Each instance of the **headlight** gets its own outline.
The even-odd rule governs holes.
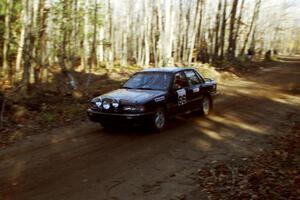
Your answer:
[[[118,108],[119,106],[119,101],[115,99],[112,101],[112,105],[114,108]]]
[[[107,110],[110,108],[110,103],[108,101],[104,100],[103,103],[103,108]]]
[[[141,112],[145,111],[145,107],[143,106],[124,106],[123,109],[124,111],[128,111]]]
[[[95,98],[90,102],[94,103],[99,109],[102,105],[102,98],[101,97],[97,97]]]

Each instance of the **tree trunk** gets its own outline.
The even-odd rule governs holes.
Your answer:
[[[11,17],[13,6],[13,2],[12,0],[8,0],[6,1],[5,18],[4,39],[3,48],[3,54],[2,73],[2,77],[3,75],[4,79],[8,79],[11,83],[12,81],[12,76],[13,72],[8,59],[10,47],[10,42],[9,42],[11,35]]]
[[[161,0],[158,0],[157,5],[157,19],[158,33],[159,37],[158,40],[157,49],[157,53],[158,67],[161,67],[163,64],[163,45],[162,41],[164,40],[163,27],[163,20],[160,4],[161,4]]]
[[[121,66],[127,66],[128,54],[128,37],[129,21],[128,23],[129,8],[124,8],[126,9],[126,13],[123,20],[123,26],[124,26],[122,31],[121,42],[121,51],[122,49],[121,56]]]
[[[64,0],[63,5],[62,21],[60,25],[60,32],[62,35],[62,40],[60,44],[60,47],[59,52],[60,50],[59,57],[59,64],[64,75],[67,77],[69,86],[71,90],[75,90],[77,89],[77,85],[75,79],[68,69],[65,62],[66,62],[67,55],[66,51],[67,43],[67,39],[68,31],[65,23],[69,23],[67,21],[68,6],[67,0]]]
[[[99,56],[99,60],[101,64],[104,60],[104,43],[103,45],[104,41],[104,37],[105,39],[104,33],[104,29],[102,24],[99,28],[99,37],[100,43],[98,47]]]
[[[227,56],[229,60],[233,60],[235,57],[235,48],[234,50],[235,43],[234,39],[235,33],[236,15],[237,12],[238,0],[234,0],[233,3],[231,13],[230,23],[229,36],[228,43],[229,43],[227,52]]]
[[[234,40],[233,45],[234,43],[233,49],[235,50],[233,50],[235,53],[236,49],[237,42],[239,35],[240,26],[242,22],[242,17],[244,12],[244,8],[245,0],[242,0],[240,7],[240,11],[239,16],[237,20],[237,26],[234,38]]]
[[[22,3],[24,11],[23,22],[22,20],[24,31],[24,44],[22,49],[23,67],[23,72],[22,81],[24,85],[24,89],[26,90],[29,88],[30,82],[31,61],[30,57],[32,53],[33,45],[32,25],[32,1],[31,4],[29,0],[22,0]]]
[[[223,9],[222,24],[221,30],[220,43],[221,52],[220,53],[220,59],[223,60],[224,58],[225,41],[225,35],[226,27],[226,23],[227,7],[227,0],[224,0],[223,5]]]
[[[247,34],[242,48],[240,52],[240,55],[243,55],[245,52],[249,39],[250,35],[252,31],[257,18],[258,18],[259,12],[260,12],[261,0],[257,0],[255,6],[255,7],[252,18],[249,30]]]
[[[189,50],[188,65],[190,66],[192,62],[192,59],[194,54],[194,50],[196,38],[197,34],[199,30],[199,27],[197,27],[201,24],[199,23],[201,16],[201,11],[200,7],[202,7],[202,2],[203,1],[199,0],[197,2],[195,21],[193,28],[191,40],[191,44],[189,49],[190,51]]]
[[[221,0],[219,0],[218,9],[216,17],[216,21],[215,36],[215,41],[214,54],[213,59],[214,61],[218,59],[219,49],[220,44],[219,43],[219,34],[220,24],[220,20],[221,12],[222,4]]]
[[[148,66],[150,62],[150,53],[151,31],[151,22],[152,20],[151,15],[149,11],[149,6],[150,8],[149,2],[150,1],[146,0],[145,7],[144,5],[145,19],[144,17],[145,23],[144,21],[145,28],[144,33],[145,31],[144,38],[145,49],[144,51],[145,59],[144,61],[143,66]]]
[[[94,4],[93,23],[93,37],[91,53],[91,64],[89,66],[89,73],[91,73],[93,68],[94,70],[97,65],[97,32],[98,24],[97,26],[98,20],[98,14],[97,16],[98,10],[98,5],[97,0],[94,0]]]
[[[108,66],[109,68],[113,66],[114,62],[114,44],[113,46],[114,41],[113,30],[114,30],[113,21],[113,12],[112,3],[111,1],[113,0],[108,0],[108,6],[109,22],[109,37],[108,54]]]
[[[39,64],[37,64],[34,70],[34,75],[35,83],[40,83],[42,73],[45,68],[45,58],[46,38],[46,20],[48,12],[47,8],[46,10],[45,7],[45,0],[41,0],[39,1],[38,12],[38,21],[37,25],[38,29],[37,34],[37,39],[36,52],[35,54],[38,60],[39,60]]]
[[[22,25],[20,37],[20,40],[18,48],[17,56],[16,60],[15,77],[15,81],[19,80],[21,77],[20,75],[22,66],[23,56],[23,50],[25,43],[25,34],[26,26],[22,18]],[[24,8],[21,15],[23,19],[24,18],[25,12]]]
[[[184,62],[188,62],[189,48],[188,50],[189,42],[189,29],[191,22],[190,18],[191,12],[191,8],[190,4],[188,6],[187,10],[185,14],[184,23],[184,27],[182,35],[183,39],[183,43],[182,48],[183,48],[182,55],[182,61]]]
[[[81,57],[81,64],[84,71],[87,71],[87,68],[89,64],[88,60],[89,60],[89,41],[89,9],[90,3],[89,5],[89,0],[86,0],[84,4],[84,15],[83,19],[84,23],[84,28],[83,45],[83,49]]]

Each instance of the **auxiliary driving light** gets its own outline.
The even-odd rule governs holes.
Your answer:
[[[118,108],[119,106],[119,101],[115,99],[114,99],[112,103],[112,105],[114,108]]]
[[[107,110],[110,108],[110,103],[106,101],[103,101],[103,108]]]

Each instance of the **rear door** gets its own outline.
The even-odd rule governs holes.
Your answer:
[[[209,81],[203,78],[203,77],[200,73],[196,72],[196,73],[198,76],[203,82],[201,85],[200,92],[200,93],[202,96],[203,97],[205,95],[209,95],[212,91],[216,91],[216,85],[215,83],[210,81],[210,78]]]
[[[202,98],[203,98],[203,85],[204,81],[195,71],[191,69],[192,70],[185,70],[184,72],[186,76],[189,86],[189,93],[190,93],[189,97],[190,102],[189,109],[197,109],[200,107]]]

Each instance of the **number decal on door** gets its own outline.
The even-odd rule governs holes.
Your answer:
[[[178,105],[181,106],[187,103],[186,92],[186,90],[184,89],[179,89],[181,90],[177,90],[178,98]]]

